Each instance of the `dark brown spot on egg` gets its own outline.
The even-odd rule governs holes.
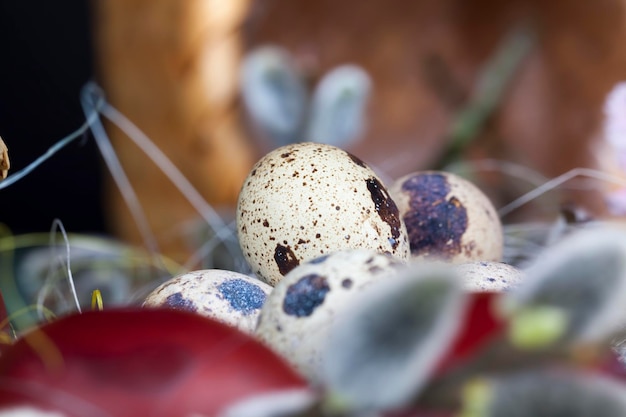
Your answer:
[[[409,196],[409,209],[403,218],[405,222],[409,236],[411,252],[414,255],[422,255],[446,259],[452,258],[463,250],[461,243],[462,237],[468,226],[467,210],[456,197],[447,198],[451,188],[445,176],[437,173],[427,173],[410,176],[402,185],[402,191]]]
[[[361,167],[366,168],[367,168],[366,164],[359,158],[352,154],[348,152],[346,152],[350,158],[353,162]]]
[[[289,246],[284,246],[277,244],[274,255],[274,259],[279,269],[279,271],[282,275],[286,275],[290,271],[299,265],[299,261]]]
[[[476,250],[477,246],[476,242],[474,241],[472,241],[464,245],[464,252],[467,257],[470,258],[474,252],[481,252],[480,250],[478,251]]]
[[[370,178],[365,181],[371,196],[372,200],[375,204],[375,208],[381,219],[389,225],[391,229],[391,237],[389,241],[393,249],[396,249],[399,243],[401,224],[399,211],[394,201],[390,197],[387,191],[377,178]]]
[[[342,280],[341,285],[344,288],[349,289],[352,287],[353,283],[352,279],[348,278],[346,278]]]
[[[265,227],[269,227],[269,223],[268,220],[264,220],[263,222],[263,226]]]

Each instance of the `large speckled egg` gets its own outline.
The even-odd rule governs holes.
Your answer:
[[[216,269],[208,269],[189,272],[175,277],[162,284],[151,292],[146,298],[143,307],[164,307],[194,312],[235,327],[247,333],[252,333],[255,329],[261,308],[272,289],[269,285],[257,279],[235,272]]]
[[[329,145],[314,143],[296,143],[276,149],[257,162],[246,179],[239,195],[236,220],[239,240],[244,256],[256,274],[265,281],[274,286],[290,271],[301,263],[324,254],[344,249],[365,248],[407,259],[409,255],[408,237],[397,207],[380,179],[365,163],[342,149]]]
[[[288,273],[276,286],[263,307],[260,315],[256,332],[257,337],[282,356],[312,382],[319,382],[321,356],[328,334],[330,324],[343,310],[349,300],[373,282],[395,276],[406,263],[397,258],[370,250],[357,249],[340,251],[314,259],[300,265]]]
[[[511,265],[500,262],[478,261],[476,262],[464,263],[456,266],[457,272],[462,279],[464,288],[469,291],[476,292],[499,292],[511,290],[520,285],[523,279],[523,272]]]
[[[503,232],[501,222],[493,205],[487,196],[472,183],[452,173],[436,171],[423,171],[412,173],[397,179],[389,189],[390,194],[397,204],[409,235],[411,253],[412,257],[453,262],[488,261],[500,261],[503,253]]]

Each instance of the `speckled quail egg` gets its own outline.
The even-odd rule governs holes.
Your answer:
[[[406,263],[397,258],[370,250],[355,249],[339,251],[314,259],[300,265],[291,271],[278,283],[262,308],[256,331],[257,337],[282,356],[312,382],[318,382],[321,363],[321,356],[331,323],[342,311],[349,300],[373,282],[397,275]]]
[[[409,235],[411,253],[414,258],[436,259],[457,263],[475,261],[500,261],[503,253],[503,232],[501,222],[493,205],[487,196],[471,182],[451,173],[436,171],[423,171],[409,174],[397,179],[388,190],[398,206]]]
[[[457,271],[463,281],[464,289],[474,292],[498,292],[507,291],[516,287],[523,281],[523,272],[511,265],[499,262],[477,261],[473,262],[460,264],[456,266]]]
[[[287,273],[301,263],[324,254],[344,249],[365,248],[407,259],[410,253],[407,233],[397,207],[380,179],[364,162],[344,150],[330,145],[304,142],[285,146],[272,151],[255,164],[244,183],[239,195],[236,220],[239,241],[245,258],[258,277],[273,285],[280,281]]]
[[[254,331],[261,308],[272,289],[269,285],[257,279],[235,272],[216,269],[208,269],[189,272],[175,277],[162,284],[151,292],[144,301],[143,307],[166,307],[194,312],[235,327],[250,334]]]

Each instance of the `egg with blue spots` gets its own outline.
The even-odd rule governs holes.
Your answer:
[[[260,311],[273,287],[256,278],[232,271],[213,269],[188,272],[175,277],[157,287],[146,298],[143,307],[162,307],[190,311],[216,320],[237,328],[247,333],[252,333],[256,326]]]
[[[288,361],[292,366],[313,383],[320,382],[321,354],[328,336],[329,325],[344,312],[348,301],[373,282],[395,276],[406,263],[396,257],[369,249],[346,249],[319,256],[299,265],[288,273],[278,282],[261,310],[256,332],[256,336]]]

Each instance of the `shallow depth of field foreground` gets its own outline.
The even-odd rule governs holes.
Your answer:
[[[42,4],[34,8],[11,2],[0,3],[0,342],[0,417],[578,417],[626,416],[626,48],[626,3],[620,0],[585,1],[483,0],[348,0],[341,2],[302,0],[97,0]]]

